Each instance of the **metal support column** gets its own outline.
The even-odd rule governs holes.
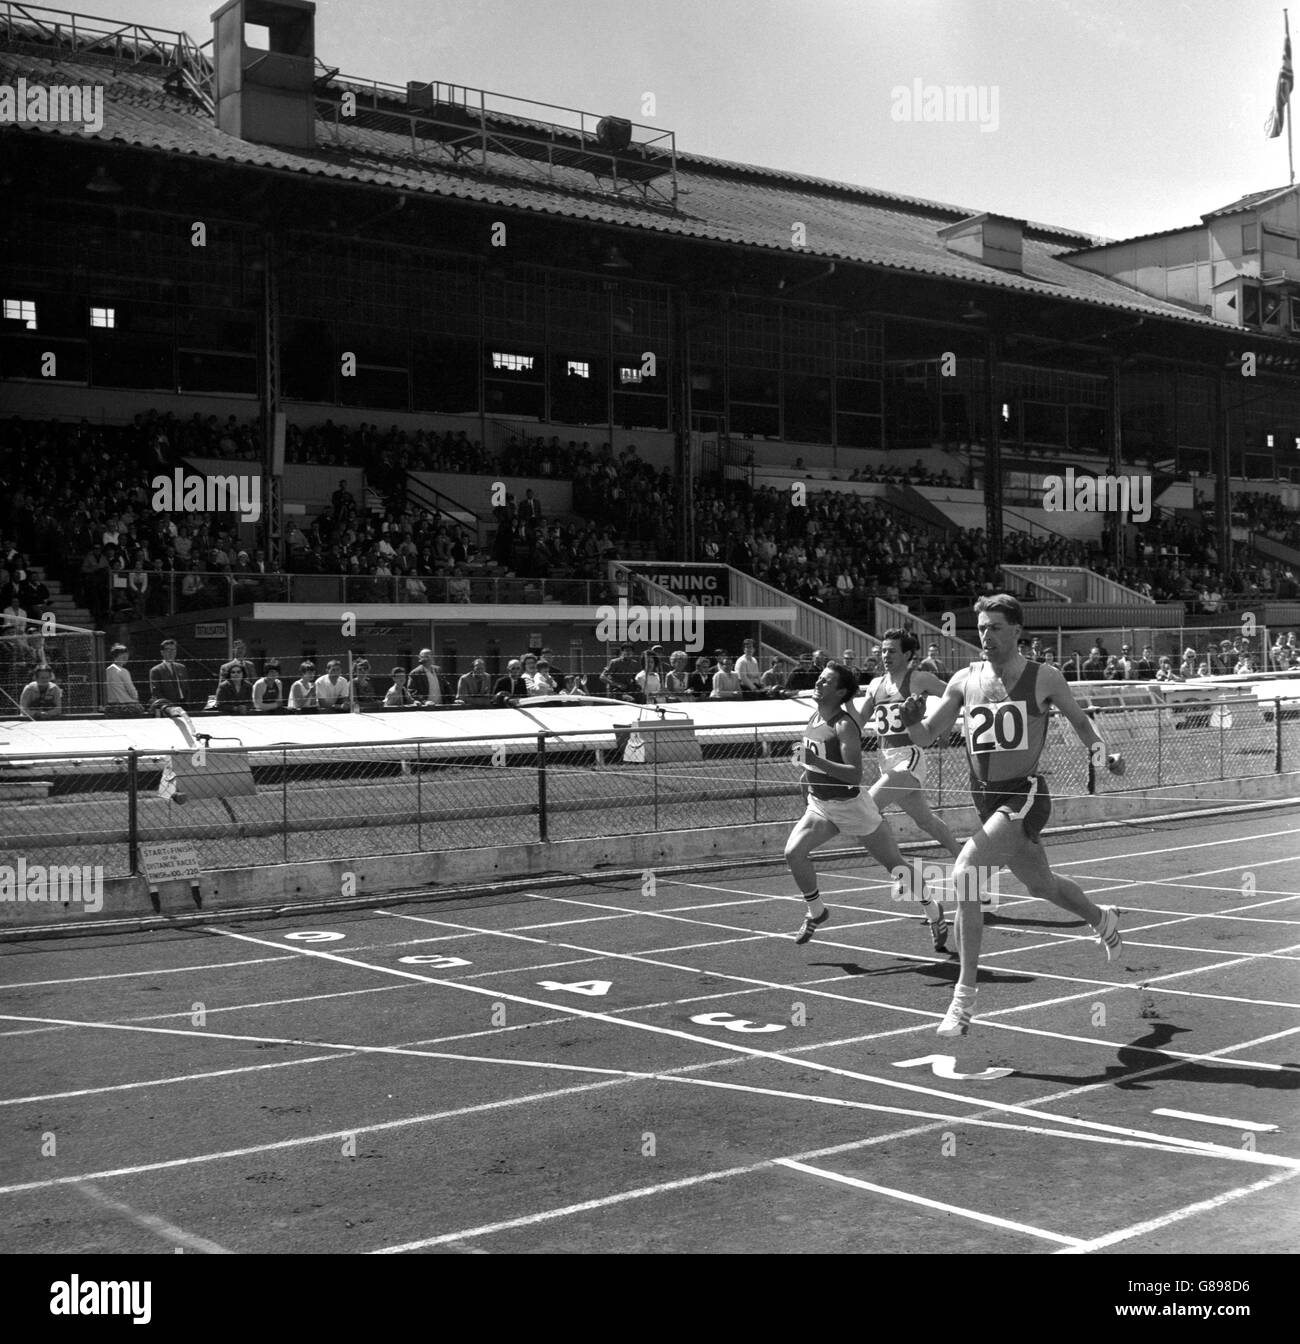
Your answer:
[[[1001,405],[998,393],[998,337],[990,332],[986,343],[984,363],[984,386],[987,421],[986,431],[984,492],[986,511],[986,539],[991,567],[1001,566],[1003,519],[1003,505],[1001,449]]]
[[[263,439],[263,528],[265,559],[268,567],[274,569],[284,563],[283,462],[276,462],[275,439],[280,403],[280,324],[276,243],[272,233],[268,232],[263,236],[264,290],[263,303],[261,428]]]

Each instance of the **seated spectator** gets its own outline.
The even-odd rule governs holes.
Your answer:
[[[350,708],[350,685],[347,678],[342,675],[341,664],[338,660],[332,660],[327,663],[326,673],[315,681],[316,704],[322,710],[342,711]]]
[[[255,713],[267,713],[277,711],[284,707],[284,697],[283,686],[279,675],[280,665],[278,660],[269,658],[264,665],[263,676],[255,681],[252,688],[252,708]]]
[[[216,693],[216,708],[219,713],[228,714],[246,714],[252,711],[252,688],[248,685],[244,667],[239,662],[229,666],[228,674],[219,683]]]
[[[712,687],[713,668],[708,656],[702,655],[696,658],[695,668],[688,678],[688,692],[694,699],[705,699],[709,697]]]
[[[29,618],[21,606],[15,593],[3,614],[3,637],[6,647],[11,653],[16,661],[23,661],[31,656],[31,647],[26,633],[28,626]]]
[[[797,695],[813,689],[816,685],[819,673],[813,662],[813,654],[805,652],[800,655],[797,665],[791,670],[786,679],[783,690],[786,695]]]
[[[526,697],[529,693],[523,674],[523,665],[520,659],[511,659],[507,666],[507,671],[498,678],[493,687],[493,703],[498,707],[503,707],[511,700]]]
[[[638,692],[644,695],[646,703],[654,703],[663,697],[664,689],[664,681],[660,674],[658,659],[646,654],[646,665],[636,674],[635,683]]]
[[[476,707],[485,707],[491,703],[492,693],[492,683],[486,669],[486,661],[482,658],[473,659],[472,669],[459,678],[456,690],[456,703]]]
[[[384,696],[383,708],[406,708],[414,706],[416,702],[407,685],[407,673],[405,668],[395,667],[391,671],[392,684]]]
[[[62,707],[62,689],[53,681],[53,671],[47,664],[35,668],[34,680],[27,684],[21,692],[19,703],[20,709],[33,719],[47,719],[60,716]]]
[[[458,566],[454,572],[454,576],[447,582],[447,601],[456,604],[469,604],[471,600],[471,594],[470,581],[466,575],[464,569]]]
[[[1088,658],[1082,662],[1083,680],[1099,680],[1104,678],[1109,664],[1100,645],[1094,645]],[[1113,658],[1109,662],[1114,662]]]
[[[128,654],[127,646],[119,643],[112,646],[110,653],[112,660],[105,671],[105,714],[115,716],[129,716],[142,714],[144,710],[127,666]]]
[[[1155,676],[1157,666],[1153,649],[1149,646],[1144,646],[1141,656],[1135,663],[1133,675],[1134,679],[1149,680]]]
[[[239,638],[233,641],[231,658],[220,667],[219,674],[219,681],[227,678],[231,669],[236,666],[242,667],[244,674],[244,684],[251,688],[256,678],[254,663],[247,657],[245,642]]]
[[[1196,674],[1197,678],[1207,678],[1212,675],[1208,661],[1203,660],[1197,665]]]
[[[773,656],[769,661],[769,667],[763,674],[761,680],[765,692],[769,695],[780,694],[784,687],[786,676],[781,659]]]
[[[736,661],[734,670],[740,681],[741,693],[748,695],[761,693],[761,668],[756,655],[756,647],[754,639],[745,639],[742,643],[742,654]]]
[[[369,661],[365,658],[359,658],[354,660],[352,671],[352,702],[359,705],[367,701],[377,698],[373,689]]]
[[[300,664],[300,678],[294,682],[290,688],[288,700],[288,709],[297,712],[314,712],[318,709],[315,664],[307,659]]]
[[[1124,674],[1121,668],[1120,662],[1117,656],[1112,655],[1107,660],[1103,672],[1103,679],[1108,680],[1125,680]]]
[[[1162,655],[1159,660],[1159,664],[1155,677],[1156,681],[1165,682],[1183,680],[1173,669],[1171,656]]]
[[[718,667],[713,676],[709,699],[741,699],[741,684],[739,676],[733,669],[732,660],[728,654],[722,654],[719,659]]]
[[[1179,671],[1182,678],[1185,679],[1196,675],[1197,661],[1197,655],[1194,648],[1188,647],[1183,652]]]
[[[689,693],[689,674],[686,651],[682,650],[675,650],[670,654],[669,668],[664,677],[663,691],[668,695],[683,697]]]
[[[558,690],[548,662],[542,659],[537,659],[531,669],[526,657],[524,677],[530,696],[554,695]]]

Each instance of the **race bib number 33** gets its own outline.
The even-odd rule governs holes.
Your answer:
[[[1028,711],[1026,702],[1006,701],[994,705],[980,704],[967,709],[967,731],[970,752],[974,754],[1027,749],[1028,743]]]

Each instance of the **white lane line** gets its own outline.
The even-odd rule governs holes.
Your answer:
[[[1153,1114],[1195,1121],[1230,1128],[1235,1130],[1261,1132],[1278,1132],[1278,1125],[1239,1120],[1223,1117],[1218,1117],[1166,1108],[1153,1109]]]
[[[1260,1192],[1272,1186],[1296,1177],[1300,1171],[1274,1173],[1248,1186],[1239,1187],[1212,1198],[1189,1205],[1160,1216],[1059,1251],[1054,1254],[1087,1254],[1148,1233],[1159,1230],[1201,1213],[1210,1211],[1243,1197]]]
[[[1227,1160],[1300,1167],[1300,1160],[1238,1150],[1194,1140],[1176,1139],[1146,1131],[1035,1111],[1031,1108],[973,1098],[919,1084],[843,1069],[810,1059],[796,1059],[788,1055],[735,1043],[725,1043],[699,1034],[621,1018],[593,1010],[569,1008],[573,1016],[601,1021],[730,1053],[742,1054],[883,1086],[888,1089],[910,1092],[942,1100],[1042,1121],[1075,1126],[1097,1132],[1164,1142],[1174,1142],[1215,1154]],[[421,980],[433,985],[499,998],[552,1012],[564,1005],[431,976],[424,976],[402,969],[374,965],[320,949],[304,947],[295,950],[302,956],[367,968],[385,974]],[[250,935],[209,925],[208,933],[254,943],[262,941]],[[473,931],[529,941],[525,936],[482,929]],[[463,929],[464,925],[447,925]]]
[[[214,1242],[180,1228],[155,1215],[143,1213],[106,1195],[93,1184],[87,1182],[76,1185],[77,1191],[94,1203],[122,1215],[137,1225],[173,1245],[204,1254],[233,1254],[229,1250]]]
[[[1003,1229],[1023,1233],[1073,1247],[1079,1247],[1085,1244],[1082,1240],[962,1207],[872,1183],[850,1176],[817,1167],[789,1158],[777,1158],[774,1164],[873,1193],[918,1205],[947,1214],[953,1214]]]
[[[295,960],[290,952],[284,955],[175,967],[52,979],[27,982],[0,983],[0,992],[7,990],[86,984],[128,978],[137,978],[207,971],[217,971],[248,966],[266,965]],[[463,939],[472,935],[458,933],[402,940],[397,942],[372,944],[355,948],[354,951],[368,951]]]
[[[576,918],[571,920],[557,921],[519,926],[508,926],[510,930],[523,932],[540,930],[548,928],[563,927],[573,924],[582,924],[623,919],[629,918],[631,916],[614,914]]]

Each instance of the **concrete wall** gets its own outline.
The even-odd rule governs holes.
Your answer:
[[[489,883],[541,882],[560,872],[569,883],[577,873],[632,872],[727,859],[778,858],[793,823],[784,821],[753,825],[715,827],[661,835],[647,834],[420,854],[350,859],[206,873],[199,882],[203,913],[196,911],[186,881],[162,888],[163,917],[154,916],[143,878],[106,879],[103,910],[96,914],[42,904],[0,902],[0,938],[170,926],[177,921],[229,917],[242,912],[272,914],[392,903],[399,899],[426,900],[468,889],[490,895]],[[1051,835],[1058,830],[1187,813],[1221,816],[1231,803],[1300,798],[1300,773],[1157,789],[1149,796],[1141,791],[1054,800]],[[972,806],[944,809],[944,819],[960,833],[967,834],[979,824]],[[900,844],[933,843],[902,815],[890,817]],[[344,874],[351,874],[355,893],[345,897]],[[862,853],[839,845],[822,853]]]

